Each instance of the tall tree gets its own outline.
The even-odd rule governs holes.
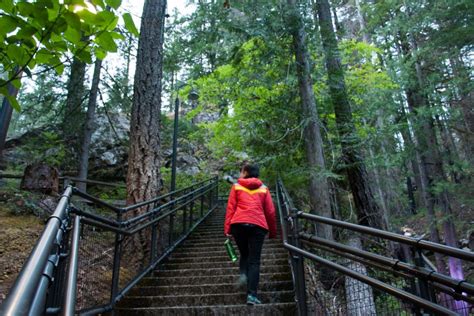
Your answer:
[[[79,164],[79,173],[78,177],[81,179],[87,179],[89,162],[89,150],[91,141],[91,137],[94,131],[95,116],[96,112],[97,102],[97,96],[99,88],[101,67],[102,67],[102,59],[96,59],[94,67],[94,71],[89,96],[87,111],[86,116],[82,141],[81,148]],[[78,184],[78,188],[83,191],[86,191],[87,185],[85,182],[81,182]]]
[[[442,223],[446,244],[453,247],[458,247],[458,242],[451,209],[449,192],[444,185],[447,181],[443,165],[443,160],[440,152],[435,128],[434,119],[429,111],[430,105],[426,94],[423,85],[425,83],[423,70],[419,62],[415,59],[410,61],[409,66],[405,69],[411,78],[410,82],[407,86],[407,101],[410,111],[414,116],[417,122],[414,128],[415,137],[418,147],[419,155],[421,162],[420,166],[422,183],[422,192],[424,201],[430,220],[430,238],[435,242],[440,243],[439,232],[437,226],[438,223],[435,212],[437,207],[441,210],[444,216]],[[461,259],[449,257],[449,271],[452,277],[462,280],[464,276]],[[400,41],[406,57],[410,57],[412,47],[416,48],[416,44],[408,45],[406,36],[403,34]],[[445,272],[446,270],[441,255],[436,255],[438,271]],[[457,302],[460,308],[465,304],[462,302]]]
[[[306,46],[305,40],[306,34],[299,13],[297,9],[295,0],[287,0],[289,11],[289,24],[293,38],[293,43],[298,79],[298,83],[302,107],[302,116],[306,121],[304,125],[304,140],[308,167],[310,171],[310,176],[309,197],[312,211],[320,215],[327,217],[331,217],[331,210],[328,181],[324,158],[323,143],[320,130],[320,120],[319,120],[310,72],[310,58]],[[316,228],[317,234],[328,239],[333,239],[331,226],[318,224]]]
[[[319,0],[317,1],[320,32],[324,50],[328,79],[329,92],[332,100],[336,117],[336,124],[340,139],[344,168],[347,174],[355,204],[359,223],[373,227],[382,228],[387,227],[385,218],[376,202],[370,186],[363,158],[358,148],[360,142],[357,136],[345,83],[344,74],[331,17],[331,12],[328,0]]]
[[[65,141],[71,144],[74,156],[78,155],[80,151],[80,139],[76,136],[82,134],[80,133],[84,117],[82,109],[82,105],[85,94],[85,88],[84,84],[86,71],[86,63],[75,57],[74,56],[71,68],[67,89],[67,96],[65,108],[63,115],[62,131]]]
[[[341,62],[337,41],[332,22],[329,2],[325,0],[316,0],[321,38],[323,44],[328,80],[329,92],[334,108],[336,123],[341,145],[343,162],[355,204],[359,224],[361,224],[383,229],[387,227],[387,220],[383,218],[368,181],[368,176],[362,156],[357,148],[360,142],[357,136],[345,83],[344,72]],[[374,298],[370,286],[359,281],[346,278],[345,283],[345,289],[348,306],[349,315],[360,315],[373,314]],[[351,236],[348,242],[350,246],[362,249],[362,244],[358,236]],[[366,268],[360,264],[352,264],[351,268],[366,274]],[[356,295],[362,295],[362,299]]]
[[[159,131],[160,123],[163,52],[163,43],[166,0],[146,0],[144,4],[138,47],[131,120],[130,133],[130,144],[127,179],[127,204],[132,204],[150,199],[157,196],[161,188],[160,183],[161,176],[159,159],[160,153],[160,136]]]

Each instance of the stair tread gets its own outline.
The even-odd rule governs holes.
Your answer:
[[[204,295],[200,294],[185,294],[179,295],[130,295],[126,297],[131,298],[155,298],[159,297],[164,298],[172,298],[193,297],[201,297]],[[216,293],[211,293],[205,295],[207,296],[213,296],[234,295],[247,295],[241,291],[236,292]],[[273,293],[282,293],[286,294],[293,293],[295,292],[292,290],[287,290],[283,291],[259,291],[259,296],[269,295]]]
[[[264,304],[256,306],[246,306],[245,301],[246,293],[238,284],[239,272],[238,263],[232,263],[228,257],[223,244],[226,238],[223,233],[223,229],[225,218],[225,209],[217,209],[170,255],[166,261],[142,279],[118,304],[114,309],[118,315],[192,315],[200,314],[217,315],[291,315],[296,313],[296,304],[294,300],[294,291],[290,268],[288,262],[288,252],[283,246],[282,239],[265,239],[262,251],[260,276],[259,295]]]
[[[131,308],[125,307],[118,307],[116,308],[121,310],[132,309],[139,310],[150,309],[158,310],[163,309],[170,309],[197,308],[205,308],[210,307],[214,308],[217,306],[213,305],[195,305],[193,306],[183,306],[161,307],[135,307]],[[284,302],[282,303],[263,303],[259,305],[251,306],[249,306],[245,304],[239,304],[220,306],[218,307],[244,307],[255,308],[259,306],[264,306],[275,305],[273,306],[282,305],[295,305],[295,303],[293,302]]]
[[[215,286],[230,286],[228,287],[235,285],[235,283],[209,283],[207,284],[203,284],[195,285],[191,284],[187,285],[180,285],[160,286],[153,285],[145,286],[137,286],[136,289],[147,288],[184,288],[197,287],[202,288],[200,287]],[[263,286],[263,283],[265,283],[269,285],[275,285],[287,283],[287,281],[275,281],[273,282],[260,282],[260,285]]]

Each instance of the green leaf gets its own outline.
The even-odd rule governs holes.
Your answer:
[[[7,34],[13,31],[17,28],[18,24],[18,23],[13,17],[6,15],[1,15],[0,18],[0,37],[4,37]]]
[[[89,50],[84,49],[77,52],[76,55],[80,60],[88,64],[90,64],[92,63],[92,59],[91,54]]]
[[[78,11],[77,14],[84,23],[93,25],[100,24],[100,22],[103,22],[101,18],[96,15],[85,9]]]
[[[125,36],[118,32],[112,31],[108,33],[112,36],[113,39],[125,40]]]
[[[24,39],[31,38],[37,31],[37,29],[29,25],[27,25],[19,30],[16,35],[19,39]]]
[[[14,96],[8,95],[5,96],[9,103],[11,107],[17,111],[18,112],[20,112],[21,108],[17,100]]]
[[[65,3],[65,4],[73,6],[78,6],[85,7],[85,4],[83,0],[66,0]]]
[[[34,11],[30,14],[34,17],[34,22],[35,20],[36,24],[44,27],[47,27],[49,22],[48,17],[48,12],[46,8],[40,3],[35,3],[33,10]]]
[[[37,46],[36,47],[37,43],[32,37],[28,38],[23,39],[22,44],[30,49],[35,50]]]
[[[107,51],[116,52],[117,50],[117,46],[110,33],[108,32],[103,32],[96,38],[95,42],[100,46]]]
[[[60,64],[56,64],[55,68],[54,68],[56,72],[58,75],[62,75],[64,71],[65,66],[64,65],[63,63],[58,63]]]
[[[64,35],[63,33],[67,30],[68,26],[68,24],[64,18],[63,17],[59,17],[54,24],[54,26],[51,30],[51,32],[46,34],[47,35],[43,37],[43,40],[53,40],[57,37],[59,37],[64,40]],[[36,37],[37,37],[38,41],[42,39],[39,35],[38,37],[39,32]]]
[[[113,8],[115,9],[119,9],[118,8],[121,4],[121,0],[105,0],[107,4],[108,5]]]
[[[80,17],[76,14],[72,12],[65,12],[63,15],[63,16],[66,21],[68,26],[76,30],[76,31],[80,31],[81,29],[81,24]]]
[[[7,87],[6,80],[0,79],[0,95],[4,96],[8,95],[8,91]]]
[[[59,11],[55,8],[51,9],[47,9],[48,16],[48,20],[50,21],[54,21],[58,16],[59,15]]]
[[[26,51],[23,47],[15,45],[9,45],[7,48],[7,54],[9,58],[19,65],[25,65],[28,61],[29,57]]]
[[[107,52],[99,48],[96,48],[95,50],[95,54],[98,59],[103,60],[106,58],[107,54]]]
[[[122,15],[125,24],[125,28],[132,34],[138,37],[139,36],[139,32],[138,31],[130,14],[131,13],[126,13]]]
[[[40,49],[35,56],[37,64],[47,64],[50,59],[52,55],[52,53],[46,49],[42,48],[44,49]]]
[[[52,45],[55,50],[59,52],[66,52],[68,50],[67,43],[66,41],[62,40],[58,41],[55,41],[51,42]]]
[[[96,6],[98,6],[104,9],[105,8],[105,4],[104,4],[103,0],[91,0],[91,3]]]
[[[10,82],[16,89],[20,89],[21,85],[21,80],[17,78],[18,79],[13,80]]]
[[[33,4],[26,2],[21,2],[17,4],[17,7],[20,15],[25,16],[29,16],[35,11],[35,7]]]
[[[106,28],[107,31],[113,31],[116,27],[118,23],[119,19],[117,15],[116,17],[115,14],[113,20],[112,19]]]
[[[12,13],[14,7],[13,0],[4,0],[0,1],[0,10],[2,10],[8,13]]]
[[[79,44],[81,41],[81,35],[76,29],[69,27],[68,27],[66,31],[64,33],[64,37],[69,41],[74,44]]]

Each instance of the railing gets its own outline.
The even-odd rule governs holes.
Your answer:
[[[280,216],[284,245],[290,253],[292,271],[295,284],[295,297],[300,315],[314,314],[341,315],[467,315],[473,312],[474,296],[474,285],[464,280],[459,280],[435,271],[425,264],[426,258],[423,252],[427,251],[463,260],[465,265],[474,263],[474,253],[420,239],[413,238],[381,230],[302,212],[295,208],[281,180],[277,184],[277,203]],[[311,264],[316,265],[319,270],[329,269],[329,274],[338,274],[331,279],[339,280],[314,294],[317,304],[309,309],[304,266],[304,258],[310,259]],[[331,225],[336,231],[334,235],[340,240],[359,239],[379,252],[364,250],[360,247],[348,245],[316,236],[302,229],[304,227],[313,228],[315,223]],[[413,259],[408,262],[390,257],[387,250],[389,243],[398,243]],[[366,305],[371,304],[374,306],[356,306],[349,301],[351,296],[355,296]],[[331,302],[324,302],[324,293],[331,292]],[[347,266],[353,267],[355,262],[361,268],[356,271]],[[348,290],[348,285],[355,282],[360,284]],[[375,236],[377,240],[371,240],[369,236]],[[358,289],[359,293],[353,293],[354,289]],[[339,281],[345,278],[345,282]]]
[[[170,254],[217,206],[218,188],[217,178],[212,178],[142,203],[123,208],[114,206],[70,186],[66,188],[53,215],[49,218],[46,227],[26,262],[6,299],[0,308],[0,315],[32,315],[51,314],[72,315],[76,313],[87,315],[102,313],[112,310],[115,305],[126,293]],[[94,208],[88,205],[81,205],[72,201],[75,195],[94,204]]]

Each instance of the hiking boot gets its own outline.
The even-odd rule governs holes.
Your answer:
[[[260,300],[257,297],[250,294],[247,297],[247,305],[257,305],[262,304]]]
[[[238,283],[239,289],[243,290],[247,290],[247,276],[245,274],[241,274],[239,277]]]

